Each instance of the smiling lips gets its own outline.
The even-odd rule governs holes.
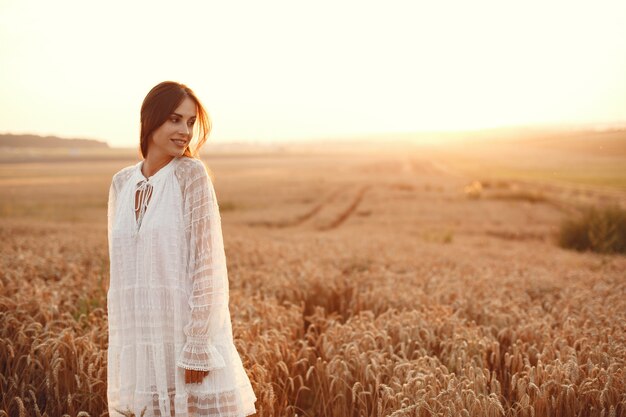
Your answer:
[[[172,140],[176,145],[180,147],[184,147],[187,143],[188,142],[184,140],[180,140],[172,139]]]

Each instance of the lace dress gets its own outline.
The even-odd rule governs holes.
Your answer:
[[[201,160],[182,156],[174,158],[148,179],[141,172],[143,162],[122,169],[113,176],[108,200],[108,237],[110,261],[110,283],[107,296],[108,324],[109,335],[107,392],[110,417],[120,416],[131,411],[139,417],[145,408],[145,416],[193,417],[198,416],[243,417],[254,413],[256,397],[233,341],[229,304],[229,285],[218,204],[212,182]],[[210,370],[201,383],[185,383],[185,369]]]

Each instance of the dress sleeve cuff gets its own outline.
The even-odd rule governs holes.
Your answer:
[[[223,357],[220,352],[216,349],[214,345],[206,343],[198,344],[194,344],[187,342],[184,346],[177,361],[177,366],[186,369],[207,371],[217,369],[225,368],[226,365]]]

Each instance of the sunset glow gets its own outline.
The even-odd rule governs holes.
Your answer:
[[[196,91],[213,116],[215,141],[262,141],[427,130],[453,130],[524,124],[567,123],[604,123],[626,121],[626,24],[626,2],[523,1],[355,2],[131,2],[29,1],[7,0],[0,2],[0,60],[0,133],[30,133],[105,140],[112,146],[136,146],[139,129],[138,123],[140,103],[151,87],[162,80],[182,81]]]

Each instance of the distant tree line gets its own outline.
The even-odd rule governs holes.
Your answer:
[[[58,147],[103,148],[109,148],[109,146],[106,142],[90,139],[67,139],[54,136],[41,136],[29,134],[20,135],[8,134],[0,134],[0,147],[25,147],[48,148]]]

